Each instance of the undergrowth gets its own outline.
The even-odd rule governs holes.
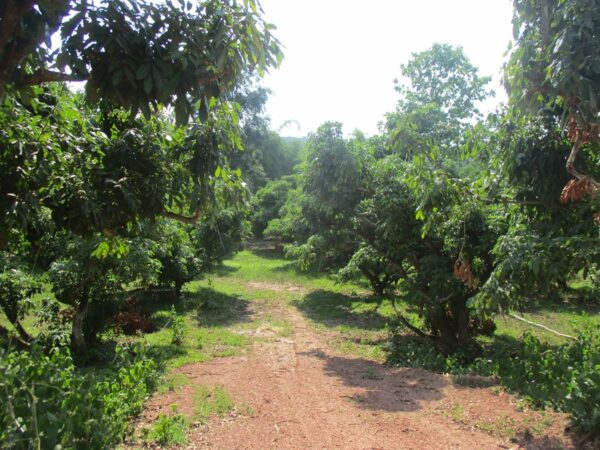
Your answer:
[[[67,348],[54,348],[49,353],[36,346],[29,352],[16,351],[0,353],[0,418],[0,447],[15,449],[78,448],[111,448],[131,431],[129,419],[140,412],[147,396],[153,388],[158,374],[156,363],[146,358],[143,347],[118,347],[110,369],[85,372],[77,368]]]
[[[172,405],[172,415],[167,415],[161,414],[151,428],[146,428],[142,430],[143,436],[143,441],[169,447],[186,444],[187,440],[187,431],[189,427],[189,420],[183,415],[177,413],[177,407]]]
[[[520,340],[499,339],[485,347],[481,356],[471,361],[461,355],[443,356],[430,342],[419,339],[396,335],[391,342],[389,362],[398,366],[419,367],[433,371],[458,375],[473,374],[498,377],[502,385],[510,391],[518,394],[534,407],[542,408],[547,407],[570,414],[574,425],[580,432],[600,436],[600,336],[589,332],[582,335],[576,342],[553,346],[542,341],[530,332],[526,332]]]

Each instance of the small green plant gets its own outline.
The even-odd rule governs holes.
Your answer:
[[[465,414],[465,411],[463,406],[459,404],[457,404],[452,407],[450,414],[453,421],[458,422],[462,422],[463,419]]]
[[[363,403],[367,402],[367,400],[366,396],[358,394],[356,394],[352,396],[351,395],[350,399],[357,403]]]
[[[373,380],[377,380],[381,378],[377,376],[373,367],[368,367],[364,372],[362,376],[363,379]]]
[[[249,405],[245,403],[244,403],[237,407],[236,406],[237,411],[243,416],[248,417],[253,417],[255,413],[254,409]]]
[[[172,344],[179,346],[183,344],[185,339],[186,330],[185,325],[185,318],[177,313],[174,306],[172,306],[171,311],[171,316]]]
[[[217,415],[221,417],[233,409],[234,405],[233,401],[227,392],[221,386],[217,386],[212,389],[204,386],[197,386],[194,396],[196,407],[196,417],[199,422],[206,423],[212,415]]]
[[[172,405],[172,415],[167,415],[161,414],[154,425],[149,429],[143,429],[143,439],[148,442],[156,443],[162,446],[172,446],[185,444],[187,440],[187,431],[189,427],[188,420],[182,415],[177,413],[176,405]]]

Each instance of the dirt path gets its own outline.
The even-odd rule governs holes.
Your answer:
[[[450,378],[418,369],[392,368],[370,361],[336,353],[329,347],[327,334],[317,330],[293,307],[283,302],[263,302],[255,305],[253,321],[265,314],[286,318],[294,332],[285,338],[265,327],[247,331],[257,336],[251,349],[244,356],[218,359],[211,362],[188,365],[176,371],[190,378],[191,383],[166,394],[158,395],[150,401],[142,422],[151,422],[161,413],[168,413],[172,404],[178,404],[178,411],[191,414],[194,407],[192,398],[195,385],[222,385],[236,403],[245,405],[252,413],[244,415],[232,414],[224,418],[214,418],[207,424],[192,428],[187,449],[246,449],[507,449],[511,448],[546,449],[571,447],[561,434],[566,422],[564,416],[517,410],[517,400],[497,389],[457,387]],[[514,435],[524,425],[538,431],[515,439]]]

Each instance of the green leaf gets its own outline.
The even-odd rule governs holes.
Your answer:
[[[141,64],[136,71],[136,79],[139,80],[145,79],[147,78],[149,74],[151,69],[151,65],[149,64]]]
[[[146,94],[150,94],[150,93],[152,90],[153,83],[151,77],[147,77],[144,81],[144,90]]]

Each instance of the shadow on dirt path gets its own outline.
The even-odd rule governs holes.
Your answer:
[[[293,332],[283,336],[267,329],[255,334],[251,351],[243,356],[217,359],[207,363],[192,364],[176,369],[175,373],[186,378],[188,383],[172,391],[156,396],[150,400],[138,427],[151,423],[162,413],[167,414],[175,403],[179,412],[194,417],[194,389],[198,386],[221,385],[247,413],[236,412],[221,418],[214,418],[207,424],[198,424],[190,430],[187,448],[250,449],[448,449],[570,448],[561,435],[565,419],[559,415],[554,416],[543,431],[544,437],[522,436],[516,437],[518,425],[535,419],[537,413],[516,410],[514,397],[485,388],[456,389],[446,376],[435,374],[419,369],[389,367],[369,360],[338,354],[329,345],[329,336],[312,325],[298,309],[283,301],[269,301],[243,308],[244,322],[258,321],[266,315],[285,318]],[[553,444],[563,447],[535,446]]]

